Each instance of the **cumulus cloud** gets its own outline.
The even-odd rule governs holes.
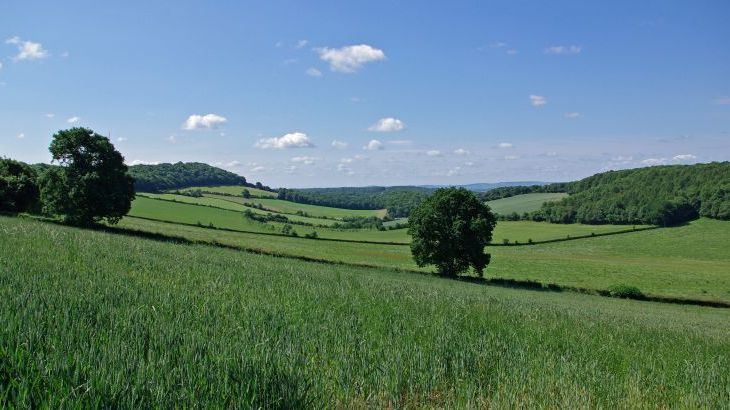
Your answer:
[[[123,137],[119,137],[115,140],[118,142],[123,142],[128,140],[127,138]]]
[[[23,139],[25,138],[25,134],[23,133],[19,133],[16,137],[19,139]]]
[[[156,161],[151,161],[139,160],[137,159],[132,161],[128,164],[131,166],[138,165],[157,165],[161,163]]]
[[[313,165],[318,159],[317,157],[305,156],[299,156],[291,158],[291,161],[297,163],[301,163],[305,165]]]
[[[428,156],[432,156],[432,157],[436,156],[440,156],[441,154],[442,153],[438,150],[430,150],[426,152],[427,157]]]
[[[55,114],[51,113],[47,113],[43,115],[47,118],[54,118],[55,116]]]
[[[363,149],[373,151],[377,150],[381,150],[384,148],[382,142],[376,139],[371,139],[363,148]]]
[[[552,55],[572,55],[579,54],[582,50],[582,46],[571,45],[569,46],[553,46],[547,47],[544,51],[545,54]]]
[[[348,144],[348,143],[336,140],[333,140],[331,144],[333,148],[342,149],[347,148]]]
[[[378,61],[387,59],[383,51],[365,44],[355,45],[338,48],[320,48],[316,50],[322,60],[329,63],[331,71],[347,73],[354,73],[366,63]]]
[[[322,76],[322,72],[316,68],[312,67],[309,67],[305,72],[308,76],[315,77],[320,77]]]
[[[396,118],[388,117],[379,120],[368,128],[369,131],[378,132],[394,132],[403,130],[405,127],[405,123]]]
[[[309,43],[308,40],[300,40],[296,43],[295,48],[300,49],[306,47],[308,44]]]
[[[80,121],[80,117],[76,116],[74,116],[67,119],[67,123],[71,124],[78,123]]]
[[[41,44],[30,41],[25,41],[16,36],[6,40],[6,43],[15,45],[18,50],[18,54],[11,58],[15,61],[43,59],[49,56],[49,53],[43,48]]]
[[[226,118],[216,114],[212,114],[200,115],[194,114],[189,116],[183,125],[183,129],[187,130],[204,129],[214,129],[219,127],[227,122]]]
[[[249,172],[255,173],[264,171],[267,169],[263,166],[255,166],[249,170],[251,171]]]
[[[505,149],[508,148],[512,148],[513,146],[513,144],[505,142],[502,142],[498,144],[498,147],[501,148]]]
[[[457,166],[448,170],[446,174],[448,176],[455,176],[460,174],[461,168],[462,167]]]
[[[256,147],[264,149],[277,149],[300,148],[309,148],[314,147],[314,145],[305,133],[299,132],[293,132],[280,137],[275,137],[260,139],[255,145]]]
[[[512,155],[508,155],[503,158],[506,160],[515,160],[519,158],[518,156]]]
[[[453,151],[453,153],[457,155],[467,155],[470,153],[469,151],[462,148],[459,148]]]
[[[580,117],[581,115],[580,113],[576,112],[569,112],[564,114],[564,118],[569,119],[576,119]]]
[[[532,106],[537,107],[539,107],[547,104],[547,102],[546,97],[538,95],[529,95],[529,99]]]
[[[678,154],[680,155],[675,155],[673,158],[673,160],[678,161],[688,161],[693,160],[698,158],[695,155],[691,154]]]
[[[667,160],[664,158],[648,158],[641,161],[640,160],[641,164],[649,166],[662,165],[666,164]]]

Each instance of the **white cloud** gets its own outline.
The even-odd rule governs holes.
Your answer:
[[[343,163],[341,163],[337,165],[337,171],[344,173],[349,176],[350,176],[354,175],[354,171],[349,167]]]
[[[54,118],[55,116],[55,114],[51,113],[47,113],[43,115],[46,116],[44,117],[51,119],[49,118]]]
[[[649,166],[659,165],[663,165],[667,162],[665,158],[649,158],[641,161],[640,160],[641,164]]]
[[[251,167],[250,172],[254,172],[253,173],[265,171],[267,169],[263,166],[256,166],[252,168]]]
[[[347,148],[348,144],[348,143],[336,140],[333,140],[331,144],[333,148],[342,149]]]
[[[67,51],[65,51],[61,53],[61,57],[64,58],[68,58],[70,55],[71,54]]]
[[[512,148],[513,146],[513,144],[505,142],[502,142],[498,144],[498,147],[501,148],[505,149],[508,148]]]
[[[714,100],[714,103],[718,105],[730,105],[730,96],[723,96]]]
[[[514,49],[510,49],[506,51],[506,54],[511,55],[515,55],[519,52],[518,51]]]
[[[369,131],[380,132],[393,132],[400,131],[405,129],[405,124],[400,120],[396,118],[389,117],[387,118],[383,118],[379,120],[368,128]]]
[[[442,153],[438,150],[430,150],[426,152],[427,157],[428,156],[432,156],[432,157],[436,156],[440,156],[441,154]]]
[[[36,43],[29,41],[25,41],[16,36],[6,40],[6,43],[16,45],[18,50],[18,54],[11,58],[15,61],[30,60],[42,59],[48,57],[49,53],[44,49],[40,43]]]
[[[503,158],[506,160],[515,160],[519,158],[518,156],[512,155],[508,155]]]
[[[301,163],[305,165],[313,165],[319,158],[315,157],[305,156],[297,156],[299,157],[295,157],[291,158],[291,161],[297,163]]]
[[[469,151],[462,148],[459,148],[453,151],[453,153],[457,155],[467,155],[470,153]]]
[[[23,139],[25,138],[25,134],[23,133],[19,133],[16,137],[19,139]]]
[[[571,45],[569,46],[553,46],[547,47],[544,51],[545,54],[554,55],[570,55],[579,54],[582,50],[582,46]]]
[[[130,163],[129,164],[130,166],[139,165],[157,165],[161,162],[151,161],[138,160],[134,160]]]
[[[308,76],[315,77],[320,77],[322,76],[322,72],[316,68],[312,67],[309,67],[305,72]]]
[[[364,44],[338,48],[320,48],[316,50],[322,60],[328,62],[332,71],[347,73],[353,73],[367,63],[387,59],[383,51]]]
[[[128,140],[127,138],[123,137],[119,137],[115,140],[118,142],[123,142]]]
[[[673,160],[678,161],[687,161],[697,159],[697,158],[695,155],[691,154],[680,154],[673,157]]]
[[[173,144],[177,142],[175,135],[171,135],[166,138],[166,139],[168,142],[173,143]]]
[[[373,151],[377,150],[381,150],[384,148],[382,142],[376,139],[371,139],[363,148],[363,149]]]
[[[460,171],[461,171],[461,167],[457,166],[456,167],[449,169],[446,174],[448,176],[452,176],[459,175]]]
[[[569,119],[576,119],[580,117],[581,115],[580,113],[576,112],[569,112],[564,114],[564,118]]]
[[[547,104],[547,100],[544,96],[536,95],[530,95],[529,98],[531,105],[535,107],[539,107]]]
[[[67,119],[67,123],[71,124],[78,123],[80,121],[80,117],[76,116],[74,116]]]
[[[502,48],[507,47],[507,44],[503,42],[494,42],[489,45],[490,48]]]
[[[305,47],[309,44],[308,40],[300,40],[296,43],[295,48],[300,49]]]
[[[1,61],[0,64],[0,69],[2,69],[3,65]]]
[[[260,139],[255,145],[256,147],[264,149],[277,149],[300,148],[309,148],[314,147],[314,145],[305,133],[297,132],[289,133],[281,137],[276,137]]]
[[[240,161],[234,160],[225,164],[225,167],[230,168],[234,168],[239,166],[243,164]]]
[[[214,129],[227,122],[226,118],[216,114],[212,114],[200,115],[194,114],[189,116],[185,122],[182,128],[186,130],[203,129]]]

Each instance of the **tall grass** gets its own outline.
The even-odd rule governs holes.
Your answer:
[[[556,294],[484,287],[419,275],[303,262],[209,247],[171,244],[0,217],[0,405],[26,407],[354,407],[377,406],[413,407],[542,406],[581,407],[720,407],[730,402],[730,317],[727,310],[664,305],[569,294]]]

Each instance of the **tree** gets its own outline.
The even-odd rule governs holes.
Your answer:
[[[105,219],[110,223],[115,224],[129,211],[134,194],[133,178],[127,174],[128,168],[124,163],[124,159],[107,138],[85,128],[73,128],[55,133],[49,149],[53,158],[60,166],[49,169],[41,179],[41,196],[44,212],[61,216],[66,222],[81,225],[90,225]]]
[[[37,176],[35,171],[30,165],[14,160],[0,158],[0,212],[11,212],[13,213],[33,210],[38,203],[39,197],[39,190],[36,182]]]
[[[243,189],[241,195],[242,193],[242,197],[247,199],[251,197],[250,191],[247,189]]]
[[[484,269],[490,260],[490,255],[484,252],[484,248],[492,240],[492,232],[497,220],[487,205],[477,199],[473,193],[463,188],[447,188],[437,190],[410,213],[408,233],[412,235],[411,251],[417,266],[424,266],[430,264],[436,265],[440,274],[448,276],[455,276],[465,271],[471,266],[481,276]]]

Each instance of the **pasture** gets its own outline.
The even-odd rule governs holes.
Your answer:
[[[724,407],[730,400],[730,331],[728,310],[621,300],[570,293],[539,292],[484,286],[411,273],[304,262],[199,245],[184,245],[71,228],[28,220],[0,217],[0,376],[0,401],[16,407],[307,407],[326,402],[335,407],[675,407]],[[670,235],[662,239],[678,239],[667,229],[555,244],[551,246],[635,237],[632,243],[621,246],[666,257],[672,252],[641,249],[640,235]],[[712,248],[700,256],[721,259]],[[715,229],[703,222],[700,229]]]
[[[529,193],[491,201],[487,201],[487,205],[496,213],[502,215],[508,215],[513,213],[522,214],[526,212],[533,212],[539,210],[544,202],[558,201],[568,195],[565,193]]]
[[[216,186],[194,187],[183,188],[178,191],[185,192],[201,190],[207,192],[220,193],[230,195],[241,196],[244,189],[248,190],[250,194],[254,196],[275,198],[277,197],[277,193],[249,187],[233,185],[235,186]]]

